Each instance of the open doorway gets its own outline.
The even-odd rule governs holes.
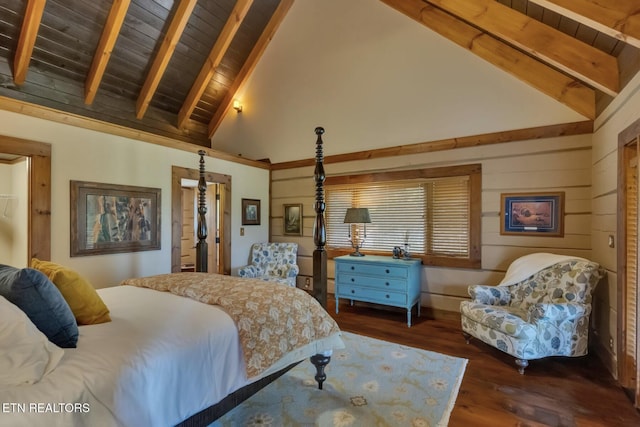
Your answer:
[[[195,169],[184,168],[173,166],[172,171],[172,261],[171,272],[190,271],[189,250],[197,243],[192,234],[195,230],[195,223],[197,216],[195,211],[198,194],[197,188],[192,188],[193,183],[197,184],[199,177],[199,171]],[[224,274],[230,274],[231,234],[230,222],[231,200],[231,176],[217,173],[205,172],[205,178],[208,184],[207,195],[207,220],[209,255],[208,265],[209,271]],[[193,259],[195,264],[195,253]]]
[[[182,224],[181,247],[181,271],[195,271],[196,265],[196,246],[198,241],[197,228],[199,191],[197,187],[198,181],[186,179],[182,179]],[[207,263],[209,273],[223,273],[222,259],[219,255],[220,231],[220,205],[222,184],[214,183],[207,183],[207,189],[205,195],[205,204],[207,211],[205,215],[205,220],[207,228],[207,236],[208,258]]]
[[[0,152],[9,158],[18,159],[25,162],[26,176],[27,181],[24,186],[29,194],[16,196],[24,198],[26,206],[26,237],[20,237],[26,241],[26,248],[25,255],[28,263],[34,257],[43,260],[50,260],[51,254],[51,145],[44,143],[5,136],[0,136]]]

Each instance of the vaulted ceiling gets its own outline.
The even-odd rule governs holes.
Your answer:
[[[54,110],[151,134],[172,138],[201,146],[210,146],[210,139],[231,107],[236,93],[242,88],[293,2],[288,0],[3,0],[0,4],[0,109],[18,103],[23,113]],[[638,0],[380,0],[388,5],[588,118],[593,120],[640,69],[640,5]]]

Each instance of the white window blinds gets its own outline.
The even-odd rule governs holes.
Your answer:
[[[362,248],[366,251],[377,251],[389,253],[394,246],[404,247],[405,243],[409,243],[409,251],[413,254],[456,256],[466,257],[469,253],[469,229],[470,193],[468,175],[443,178],[328,186],[326,190],[327,208],[325,214],[327,228],[327,246],[335,248],[347,248],[351,246],[348,235],[350,225],[342,223],[348,207],[365,207],[369,209],[371,221],[366,227],[366,238]]]

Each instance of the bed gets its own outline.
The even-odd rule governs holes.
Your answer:
[[[0,350],[21,347],[26,359],[42,355],[46,362],[33,363],[30,369],[39,371],[30,383],[10,386],[0,384],[0,425],[23,426],[136,426],[207,425],[300,362],[308,358],[316,365],[319,388],[326,377],[324,371],[333,349],[343,347],[339,327],[320,304],[326,296],[326,256],[324,252],[324,204],[317,201],[322,197],[321,136],[317,128],[320,168],[316,167],[316,204],[318,216],[314,230],[314,276],[315,298],[299,289],[261,281],[200,272],[167,274],[126,280],[119,286],[93,291],[108,306],[110,321],[77,327],[77,347],[61,349],[47,340],[19,307],[0,295]],[[206,246],[199,245],[196,270],[206,270]],[[0,370],[14,362],[5,353]],[[206,228],[198,227],[198,236],[206,239]],[[200,168],[204,172],[204,161],[201,153]]]

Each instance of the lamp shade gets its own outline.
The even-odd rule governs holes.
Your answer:
[[[344,219],[344,223],[371,223],[371,221],[369,213],[368,208],[348,208]]]

